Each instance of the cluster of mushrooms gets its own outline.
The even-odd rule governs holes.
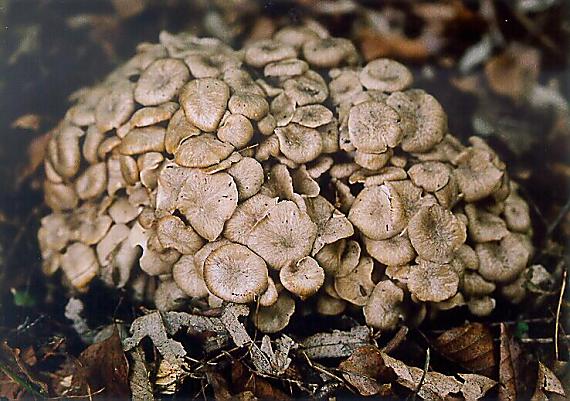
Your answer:
[[[38,235],[46,275],[59,270],[68,286],[82,292],[96,278],[113,287],[128,289],[136,300],[152,300],[160,310],[219,306],[224,302],[252,304],[254,324],[264,333],[283,330],[296,308],[331,316],[362,308],[367,325],[384,331],[403,323],[416,324],[434,313],[465,305],[474,316],[490,315],[499,296],[517,304],[525,297],[525,283],[533,250],[528,205],[519,195],[497,155],[482,139],[473,137],[466,147],[448,132],[447,116],[436,99],[421,89],[411,89],[412,75],[406,67],[390,59],[378,59],[363,65],[354,45],[346,39],[332,37],[322,28],[310,25],[282,28],[272,39],[252,43],[237,52],[216,39],[161,32],[159,44],[139,44],[136,55],[96,86],[76,92],[72,106],[50,140],[45,164],[45,201],[54,212],[43,218]]]

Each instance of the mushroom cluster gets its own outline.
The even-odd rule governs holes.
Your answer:
[[[102,84],[76,92],[72,106],[50,140],[45,161],[45,202],[54,212],[43,218],[38,235],[46,275],[60,270],[68,286],[82,292],[96,278],[113,287],[129,289],[136,300],[152,300],[160,310],[180,309],[189,304],[218,306],[225,302],[255,304],[254,324],[264,333],[282,330],[300,304],[320,314],[337,315],[349,308],[362,310],[367,324],[381,330],[394,329],[399,323],[416,324],[437,312],[465,305],[474,316],[490,315],[499,296],[516,303],[524,299],[527,266],[532,253],[530,212],[495,152],[480,138],[472,137],[466,147],[448,131],[447,116],[436,99],[421,89],[412,89],[412,73],[393,59],[377,59],[363,66],[353,44],[312,25],[281,28],[272,39],[255,42],[237,52],[216,39],[161,32],[159,44],[141,43],[135,56],[108,76]]]

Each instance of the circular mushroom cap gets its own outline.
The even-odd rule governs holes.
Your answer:
[[[322,76],[314,71],[310,70],[303,75],[289,79],[283,83],[284,93],[299,106],[317,103],[321,103],[327,99],[329,93],[327,85]]]
[[[367,324],[380,330],[390,330],[395,328],[399,322],[403,314],[401,306],[404,296],[404,291],[389,280],[379,281],[374,288],[366,304],[363,309],[364,314]]]
[[[484,242],[497,241],[508,235],[507,225],[501,218],[491,213],[478,209],[475,204],[467,204],[465,207],[465,212],[469,221],[468,227],[469,231],[469,237],[476,242]]]
[[[185,255],[193,255],[204,245],[204,241],[191,226],[186,226],[180,218],[172,215],[168,215],[158,220],[156,227],[156,230],[158,239],[164,248],[173,248]]]
[[[208,288],[207,288],[199,268],[196,264],[192,255],[184,255],[174,264],[172,272],[173,278],[179,288],[186,294],[191,297],[198,298],[202,298],[208,296]]]
[[[341,277],[337,276],[334,282],[334,287],[339,297],[355,305],[361,306],[365,305],[375,285],[372,279],[372,272],[375,265],[371,257],[362,257],[356,267],[348,274]]]
[[[440,302],[449,299],[457,293],[459,282],[459,277],[450,264],[444,264],[436,263],[420,259],[418,265],[411,266],[409,272],[407,286],[412,295],[421,301],[428,302]]]
[[[377,60],[370,61],[362,70],[359,77],[362,85],[368,89],[373,89],[385,92],[392,92],[404,90],[412,84],[413,77],[410,71],[402,64],[390,59],[375,59]]]
[[[293,47],[277,41],[271,40],[263,40],[254,43],[246,48],[245,51],[244,59],[246,63],[254,67],[262,67],[270,63],[287,59],[294,58],[297,56],[297,52]]]
[[[292,264],[284,267],[279,271],[279,276],[281,283],[286,289],[304,299],[309,297],[317,292],[319,288],[323,285],[325,277],[325,273],[316,260],[310,257],[304,257],[294,265]]]
[[[306,60],[313,66],[319,68],[328,68],[335,67],[344,62],[351,64],[356,62],[358,59],[357,52],[352,42],[344,38],[339,38],[327,37],[329,38],[318,39],[310,41],[304,43],[303,48],[303,54]]]
[[[222,125],[217,132],[217,136],[221,141],[226,142],[239,149],[245,147],[253,137],[254,131],[252,124],[244,115],[238,114],[231,114],[223,121]]]
[[[517,232],[525,233],[529,231],[531,227],[531,222],[528,204],[519,196],[513,188],[508,196],[505,200],[505,209],[503,213],[508,229]]]
[[[228,85],[221,80],[209,78],[190,80],[182,89],[179,98],[182,107],[189,122],[201,130],[207,132],[212,132],[216,130],[225,112],[228,101],[230,97],[230,91]]]
[[[240,114],[254,121],[259,121],[269,113],[269,105],[265,97],[256,94],[248,93],[236,93],[231,96],[228,103],[228,108],[231,113]]]
[[[182,61],[175,59],[159,59],[152,63],[148,68],[144,70],[137,82],[134,92],[134,99],[139,103],[145,106],[158,105],[174,98],[190,76],[188,69]]]
[[[488,296],[478,298],[474,298],[467,301],[467,305],[469,309],[470,313],[476,316],[482,317],[490,315],[494,309],[496,305],[495,299]]]
[[[291,123],[284,127],[275,128],[275,133],[279,139],[280,150],[286,157],[297,163],[305,163],[314,160],[321,154],[322,148],[322,139],[320,134],[317,130],[293,123]]]
[[[363,238],[365,243],[367,252],[376,260],[388,266],[398,266],[407,264],[415,258],[416,254],[407,234],[400,234],[388,239],[382,240],[375,240],[365,237]]]
[[[303,126],[311,128],[316,128],[325,125],[329,123],[333,120],[333,114],[328,108],[324,106],[319,104],[309,105],[300,107],[296,109],[292,117],[292,122],[297,123]]]
[[[212,252],[205,260],[203,276],[208,289],[215,295],[228,302],[241,303],[253,302],[257,296],[259,296],[265,292],[268,286],[268,274],[266,265],[263,259],[243,245],[235,244],[229,244],[220,247]]]
[[[377,240],[387,239],[401,232],[405,227],[406,223],[404,209],[402,203],[398,194],[385,185],[365,188],[359,193],[350,210],[348,218],[366,237]]]
[[[255,159],[248,157],[244,157],[244,158],[230,167],[226,172],[231,175],[235,182],[238,190],[239,201],[243,201],[258,193],[262,186],[265,179],[262,165]]]
[[[460,191],[464,196],[465,202],[474,202],[487,197],[500,188],[504,172],[493,164],[491,155],[486,150],[471,147],[467,149],[457,157],[458,167],[454,172]]]
[[[106,132],[119,127],[129,119],[134,111],[135,105],[133,95],[133,84],[127,81],[113,86],[113,89],[100,99],[95,110],[95,117],[97,128],[102,132]]]
[[[466,228],[462,221],[450,211],[445,209],[439,205],[435,204],[427,207],[421,207],[419,211],[410,219],[408,226],[408,234],[411,242],[418,255],[424,259],[435,262],[445,263],[451,261],[454,254],[466,240]]]
[[[97,274],[99,270],[99,265],[93,249],[87,245],[76,242],[67,247],[66,251],[63,255],[61,261],[61,266],[67,278],[75,288],[81,289],[86,287]]]
[[[264,75],[267,77],[284,77],[300,75],[304,73],[309,69],[309,65],[303,60],[293,58],[271,63],[266,65],[264,69]]]
[[[285,291],[281,291],[276,302],[272,305],[268,307],[261,307],[256,310],[252,317],[252,320],[257,329],[264,333],[276,333],[284,329],[289,323],[291,317],[295,310],[295,302],[291,296]]]
[[[197,136],[193,136],[184,140],[175,153],[175,161],[180,165],[186,167],[191,167],[202,168],[212,166],[226,159],[234,150],[233,146],[227,143],[222,142],[216,138],[213,134],[202,134]]]
[[[350,110],[348,124],[350,139],[353,144],[358,150],[369,153],[383,153],[389,148],[395,147],[401,142],[403,135],[400,125],[400,117],[397,112],[385,103],[374,101],[367,101],[354,106]]]
[[[247,244],[251,232],[257,225],[277,203],[278,199],[259,193],[244,201],[239,205],[229,220],[225,223],[224,236],[232,241],[245,245]]]
[[[417,186],[422,188],[428,192],[435,192],[445,187],[449,181],[451,172],[450,168],[443,163],[435,161],[429,161],[414,165],[408,170],[408,174],[412,182]]]
[[[266,260],[271,267],[277,270],[294,263],[311,253],[317,230],[316,226],[305,212],[301,211],[295,203],[290,201],[282,201],[267,211],[266,215],[253,227],[246,241],[246,245]]]
[[[492,242],[477,244],[475,248],[480,263],[478,272],[487,280],[501,283],[513,281],[524,269],[528,262],[530,255],[529,250],[520,237],[515,234],[510,233],[497,242]]]

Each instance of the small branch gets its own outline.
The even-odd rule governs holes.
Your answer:
[[[551,236],[554,231],[562,221],[563,219],[570,210],[570,198],[569,198],[556,217],[551,224],[549,224],[547,229],[546,236],[548,238]]]
[[[424,364],[422,376],[419,382],[417,387],[414,391],[412,399],[412,401],[415,401],[417,395],[423,385],[427,372],[429,368],[430,360],[430,349],[429,346],[426,350],[426,358]]]
[[[555,345],[555,354],[556,360],[559,360],[559,353],[558,340],[559,334],[560,316],[562,304],[563,299],[566,286],[567,274],[566,268],[563,273],[561,286],[559,298],[557,306],[555,325],[554,343]]]

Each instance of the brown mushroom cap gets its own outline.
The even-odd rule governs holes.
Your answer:
[[[348,39],[328,37],[329,38],[317,39],[308,41],[303,44],[303,55],[308,62],[313,66],[319,68],[329,68],[337,66],[344,62],[351,64],[355,63],[358,59],[357,51],[352,43]]]
[[[311,253],[317,230],[316,226],[305,212],[301,211],[295,203],[290,201],[281,201],[270,209],[266,214],[252,229],[249,236],[246,240],[246,245],[266,260],[271,267],[277,270],[294,263]]]
[[[367,237],[376,240],[380,240],[389,238],[401,232],[405,227],[406,223],[403,205],[398,194],[385,185],[365,188],[360,192],[353,204],[348,215],[348,219]]]
[[[280,282],[286,289],[294,294],[298,295],[301,299],[305,299],[315,294],[324,283],[325,275],[323,268],[319,266],[318,262],[314,259],[310,257],[304,257],[298,261],[295,265],[291,264],[282,268],[279,273]]]
[[[157,220],[156,231],[158,239],[164,248],[171,248],[175,249],[184,255],[193,255],[204,245],[204,241],[191,226],[186,226],[182,220],[175,216],[169,215]]]
[[[309,69],[309,65],[303,60],[293,58],[291,59],[287,59],[267,64],[264,69],[264,75],[267,77],[281,77],[301,75]]]
[[[365,305],[375,286],[374,282],[372,280],[372,272],[375,265],[371,257],[362,257],[356,267],[347,275],[340,277],[337,276],[334,281],[334,287],[338,295],[343,299],[355,305],[361,306]]]
[[[379,281],[374,288],[366,304],[363,308],[366,323],[371,326],[380,330],[390,330],[396,327],[403,315],[403,310],[401,307],[404,297],[404,292],[390,280]]]
[[[245,51],[244,59],[246,63],[254,67],[262,67],[270,63],[296,57],[296,50],[292,47],[280,42],[272,40],[263,40],[254,43],[246,48]]]
[[[291,317],[295,310],[295,302],[291,296],[285,291],[281,291],[276,302],[272,305],[268,307],[263,307],[258,308],[251,318],[257,329],[264,333],[276,333],[284,329],[289,323]]]
[[[253,302],[257,296],[259,296],[266,291],[268,284],[268,274],[266,265],[263,259],[244,246],[237,244],[229,244],[220,247],[212,252],[205,260],[203,276],[208,289],[215,295],[228,302],[241,303]]]
[[[239,201],[243,201],[258,193],[262,186],[264,181],[264,174],[262,165],[256,160],[252,158],[246,157],[234,164],[227,170],[227,173],[232,176],[236,184],[238,192]]]
[[[382,240],[375,240],[365,237],[363,238],[367,251],[373,258],[382,263],[389,266],[395,266],[404,265],[410,262],[415,258],[416,254],[407,234],[400,234],[388,239]]]
[[[316,310],[319,314],[327,316],[334,316],[339,315],[345,311],[348,304],[347,302],[341,299],[336,299],[326,294],[321,293],[317,299]]]
[[[420,257],[430,261],[445,263],[451,261],[454,254],[466,240],[466,227],[453,213],[436,204],[421,208],[410,220],[408,226],[408,234],[411,242],[414,248]]]
[[[322,140],[321,136],[317,130],[299,125],[300,124],[291,123],[284,127],[275,128],[275,133],[279,139],[280,149],[285,156],[297,163],[306,163],[315,159],[319,156],[322,150]]]
[[[268,285],[267,289],[259,298],[259,304],[264,307],[268,307],[273,305],[277,302],[279,294],[277,290],[276,286],[272,278],[268,276]]]
[[[507,225],[501,218],[491,213],[478,209],[475,204],[467,204],[465,207],[465,212],[469,220],[468,228],[470,238],[476,242],[484,242],[497,241],[508,235]]]
[[[410,86],[413,80],[411,72],[403,65],[393,60],[387,59],[377,59],[369,62],[362,70],[359,77],[362,85],[368,89],[380,90],[386,92],[393,92],[403,90]]]
[[[175,153],[175,161],[180,165],[186,167],[193,167],[202,168],[211,166],[219,163],[231,155],[234,150],[233,146],[227,143],[222,142],[216,138],[214,134],[202,134],[197,136],[193,136],[183,141]]]
[[[505,209],[503,213],[508,229],[516,232],[527,233],[531,227],[531,222],[528,204],[516,193],[514,189],[512,189],[509,195],[505,200]]]
[[[286,95],[293,100],[299,106],[323,102],[328,96],[328,88],[323,78],[317,73],[315,71],[309,70],[302,75],[288,80],[284,82],[283,87]]]
[[[259,121],[269,113],[269,105],[264,96],[250,93],[236,93],[231,96],[228,103],[228,108],[231,113],[240,114],[254,121]]]
[[[225,225],[224,236],[232,241],[245,245],[247,242],[252,231],[257,225],[277,203],[278,199],[270,197],[264,194],[258,193],[240,204]]]
[[[253,137],[254,130],[252,124],[244,115],[238,114],[231,114],[223,121],[221,126],[217,132],[217,136],[221,141],[226,142],[238,149],[245,147]]]
[[[311,254],[314,255],[320,251],[325,245],[333,243],[343,238],[351,237],[354,233],[354,229],[352,225],[345,215],[340,212],[322,196],[317,196],[312,198],[306,198],[305,201],[307,208],[307,212],[311,219],[317,225],[317,234]]]
[[[466,202],[472,202],[480,200],[487,197],[500,188],[504,172],[493,164],[492,159],[493,156],[486,151],[482,149],[472,147],[467,149],[457,156],[456,160],[458,167],[454,172],[460,191],[463,195]]]
[[[137,82],[134,92],[134,99],[139,103],[145,106],[157,105],[168,101],[175,97],[186,82],[190,76],[188,69],[182,61],[175,59],[159,59],[154,62],[142,73]]]
[[[397,112],[385,103],[374,101],[366,101],[351,108],[349,113],[348,124],[350,140],[358,150],[369,153],[383,153],[389,148],[393,148],[401,142],[403,135],[399,124],[400,118]]]
[[[401,119],[400,125],[403,135],[401,146],[404,151],[422,153],[428,151],[441,141],[447,132],[447,116],[442,107],[436,99],[422,90],[412,90],[404,92],[397,92],[390,95],[386,102],[397,111]]]
[[[527,264],[531,253],[518,235],[510,233],[497,242],[492,242],[477,244],[475,249],[480,262],[479,272],[486,280],[503,283],[512,281],[523,271]]]
[[[407,285],[412,295],[421,301],[440,302],[450,298],[457,293],[459,282],[459,278],[457,274],[449,264],[443,264],[431,262],[426,260],[420,259],[418,264],[410,267]]]
[[[183,141],[190,137],[200,135],[200,130],[190,123],[185,114],[183,109],[179,109],[172,117],[169,122],[166,130],[164,142],[165,142],[165,151],[171,154],[175,154]]]
[[[450,179],[451,169],[443,163],[435,161],[429,161],[413,165],[408,171],[408,174],[412,182],[417,186],[422,188],[428,192],[435,192],[445,187],[448,183]]]
[[[150,152],[163,152],[165,149],[164,145],[166,129],[158,126],[151,126],[149,127],[137,128],[130,130],[128,134],[121,141],[119,149],[120,153],[124,155],[135,155]]]
[[[303,126],[311,128],[317,128],[321,126],[325,125],[329,123],[333,120],[333,113],[326,107],[322,105],[318,104],[313,104],[315,105],[310,105],[299,107],[296,109],[292,117],[292,122],[297,123]]]
[[[496,305],[495,299],[488,296],[478,298],[473,298],[468,300],[467,303],[469,310],[473,315],[481,317],[490,315],[494,309]]]
[[[187,83],[182,89],[179,97],[181,105],[189,122],[201,130],[207,132],[212,132],[216,130],[224,114],[230,95],[229,86],[221,80],[210,78],[194,79]]]
[[[106,132],[119,127],[128,120],[134,111],[135,105],[133,95],[133,84],[127,81],[114,85],[112,89],[104,96],[100,100],[97,105],[95,111],[95,117],[97,128],[102,132]]]

